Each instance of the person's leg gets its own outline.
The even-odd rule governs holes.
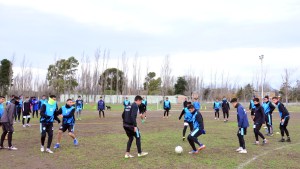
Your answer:
[[[102,110],[103,116],[103,118],[105,118],[105,114],[104,110]]]
[[[101,110],[99,110],[99,118],[101,118]]]
[[[184,139],[185,137],[186,131],[189,124],[186,122],[184,122],[183,136]]]
[[[283,127],[285,128],[283,128],[285,133],[288,138],[289,141],[290,134],[289,136],[289,132],[287,128],[289,120],[289,117],[287,117],[284,122]]]
[[[31,117],[30,116],[26,116],[28,117],[27,120],[27,124],[28,126],[31,119]]]
[[[282,138],[284,138],[284,134],[285,130],[284,126],[281,124],[280,125],[280,129]]]
[[[17,117],[18,113],[16,112],[18,112],[18,108],[17,107],[14,113],[14,115],[15,123],[17,121]]]
[[[130,152],[131,146],[133,141],[134,135],[133,129],[132,129],[129,127],[127,127],[123,126],[124,130],[125,130],[126,134],[128,137],[127,147],[126,150],[126,154],[129,154]]]
[[[12,137],[13,131],[8,131],[8,146],[11,147],[12,147]]]
[[[37,109],[36,111],[36,117],[39,118],[38,115],[39,113]]]
[[[169,111],[171,110],[167,109],[167,117],[169,117]]]
[[[219,120],[219,108],[217,111],[217,117]]]
[[[258,142],[259,141],[258,136],[258,132],[256,128],[253,129],[254,133],[256,142]]]
[[[269,114],[269,120],[270,130],[270,134],[273,134],[273,127],[272,118],[272,114]]]
[[[166,114],[167,110],[165,108],[164,115],[165,118]]]
[[[26,116],[23,116],[22,123],[24,127],[25,123]]]
[[[44,147],[44,145],[46,137],[46,128],[45,124],[41,123],[40,125],[41,135],[41,146]]]
[[[52,143],[53,137],[53,124],[49,124],[48,127],[47,134],[48,132],[48,140],[47,149],[50,149]]]
[[[260,130],[262,126],[262,124],[260,124],[256,126],[257,130],[257,132],[258,136],[260,136],[264,141],[265,139],[265,138],[261,132],[260,131]]]
[[[79,110],[79,120],[81,120],[81,116],[82,110]]]
[[[20,107],[18,110],[18,120],[20,123],[21,111],[22,111]]]
[[[8,124],[4,123],[2,125],[3,134],[2,132],[1,139],[0,146],[3,147],[3,144],[6,136],[8,132],[7,133],[6,126]]]
[[[189,143],[193,150],[193,151],[197,151],[193,137],[192,138],[191,133],[188,137],[188,139]]]
[[[140,155],[142,153],[141,144],[141,136],[139,132],[139,137],[137,137],[136,133],[134,137],[136,138],[136,144],[138,152]]]

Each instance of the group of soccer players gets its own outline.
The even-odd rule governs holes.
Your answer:
[[[77,112],[81,111],[83,107],[83,103],[80,96],[78,98],[75,105],[72,99],[68,99],[65,106],[63,106],[59,109],[57,104],[55,95],[51,95],[48,99],[44,95],[40,101],[38,101],[35,96],[29,99],[27,96],[23,102],[21,97],[12,96],[10,101],[8,101],[5,110],[3,104],[6,97],[0,96],[0,111],[1,123],[3,132],[1,136],[0,149],[4,149],[4,141],[7,134],[8,136],[8,150],[17,150],[17,148],[12,145],[12,134],[14,133],[14,129],[13,125],[17,122],[13,120],[15,116],[19,110],[20,104],[22,104],[23,120],[23,127],[29,126],[30,117],[30,113],[34,113],[38,119],[38,110],[40,110],[40,122],[41,144],[41,152],[54,153],[51,150],[51,146],[53,138],[53,124],[55,119],[59,124],[62,118],[62,124],[58,132],[56,145],[53,147],[56,149],[60,148],[60,142],[62,137],[62,133],[68,130],[69,135],[73,140],[74,145],[77,146],[78,142],[74,133],[75,121],[75,111]],[[45,151],[45,141],[48,134],[48,140],[47,145]],[[25,126],[25,118],[27,118],[27,123]]]

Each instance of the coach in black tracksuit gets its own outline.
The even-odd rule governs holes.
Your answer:
[[[256,141],[255,144],[259,144],[259,141],[258,136],[260,136],[263,140],[263,144],[267,143],[267,141],[263,135],[260,131],[261,128],[265,121],[265,117],[264,108],[260,105],[258,97],[253,99],[255,107],[254,114],[254,120],[253,118],[254,123],[253,127]]]

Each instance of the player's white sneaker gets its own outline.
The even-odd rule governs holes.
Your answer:
[[[238,152],[241,154],[247,154],[247,150],[246,149],[244,149]]]
[[[45,149],[42,145],[41,147],[41,152],[44,152],[45,150]]]
[[[48,153],[53,154],[53,150],[52,152],[51,150],[47,148],[46,151]]]
[[[7,148],[9,149],[7,150],[18,150],[16,147],[12,146]]]
[[[30,124],[26,124],[27,127],[31,127],[31,125]]]
[[[132,158],[133,158],[135,157],[130,154],[125,154],[125,159]]]
[[[217,119],[216,117],[215,120]]]
[[[23,125],[23,128],[26,128],[26,125]]]
[[[240,147],[235,151],[238,152],[239,152],[243,150],[243,149],[244,148]]]
[[[148,152],[143,152],[139,154],[138,153],[138,157],[143,157],[148,155]]]

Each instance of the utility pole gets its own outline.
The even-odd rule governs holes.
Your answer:
[[[263,63],[264,55],[260,55],[259,58],[261,61],[261,99],[263,100],[264,96],[263,92],[264,94],[264,88],[263,84],[264,86],[263,81]]]

